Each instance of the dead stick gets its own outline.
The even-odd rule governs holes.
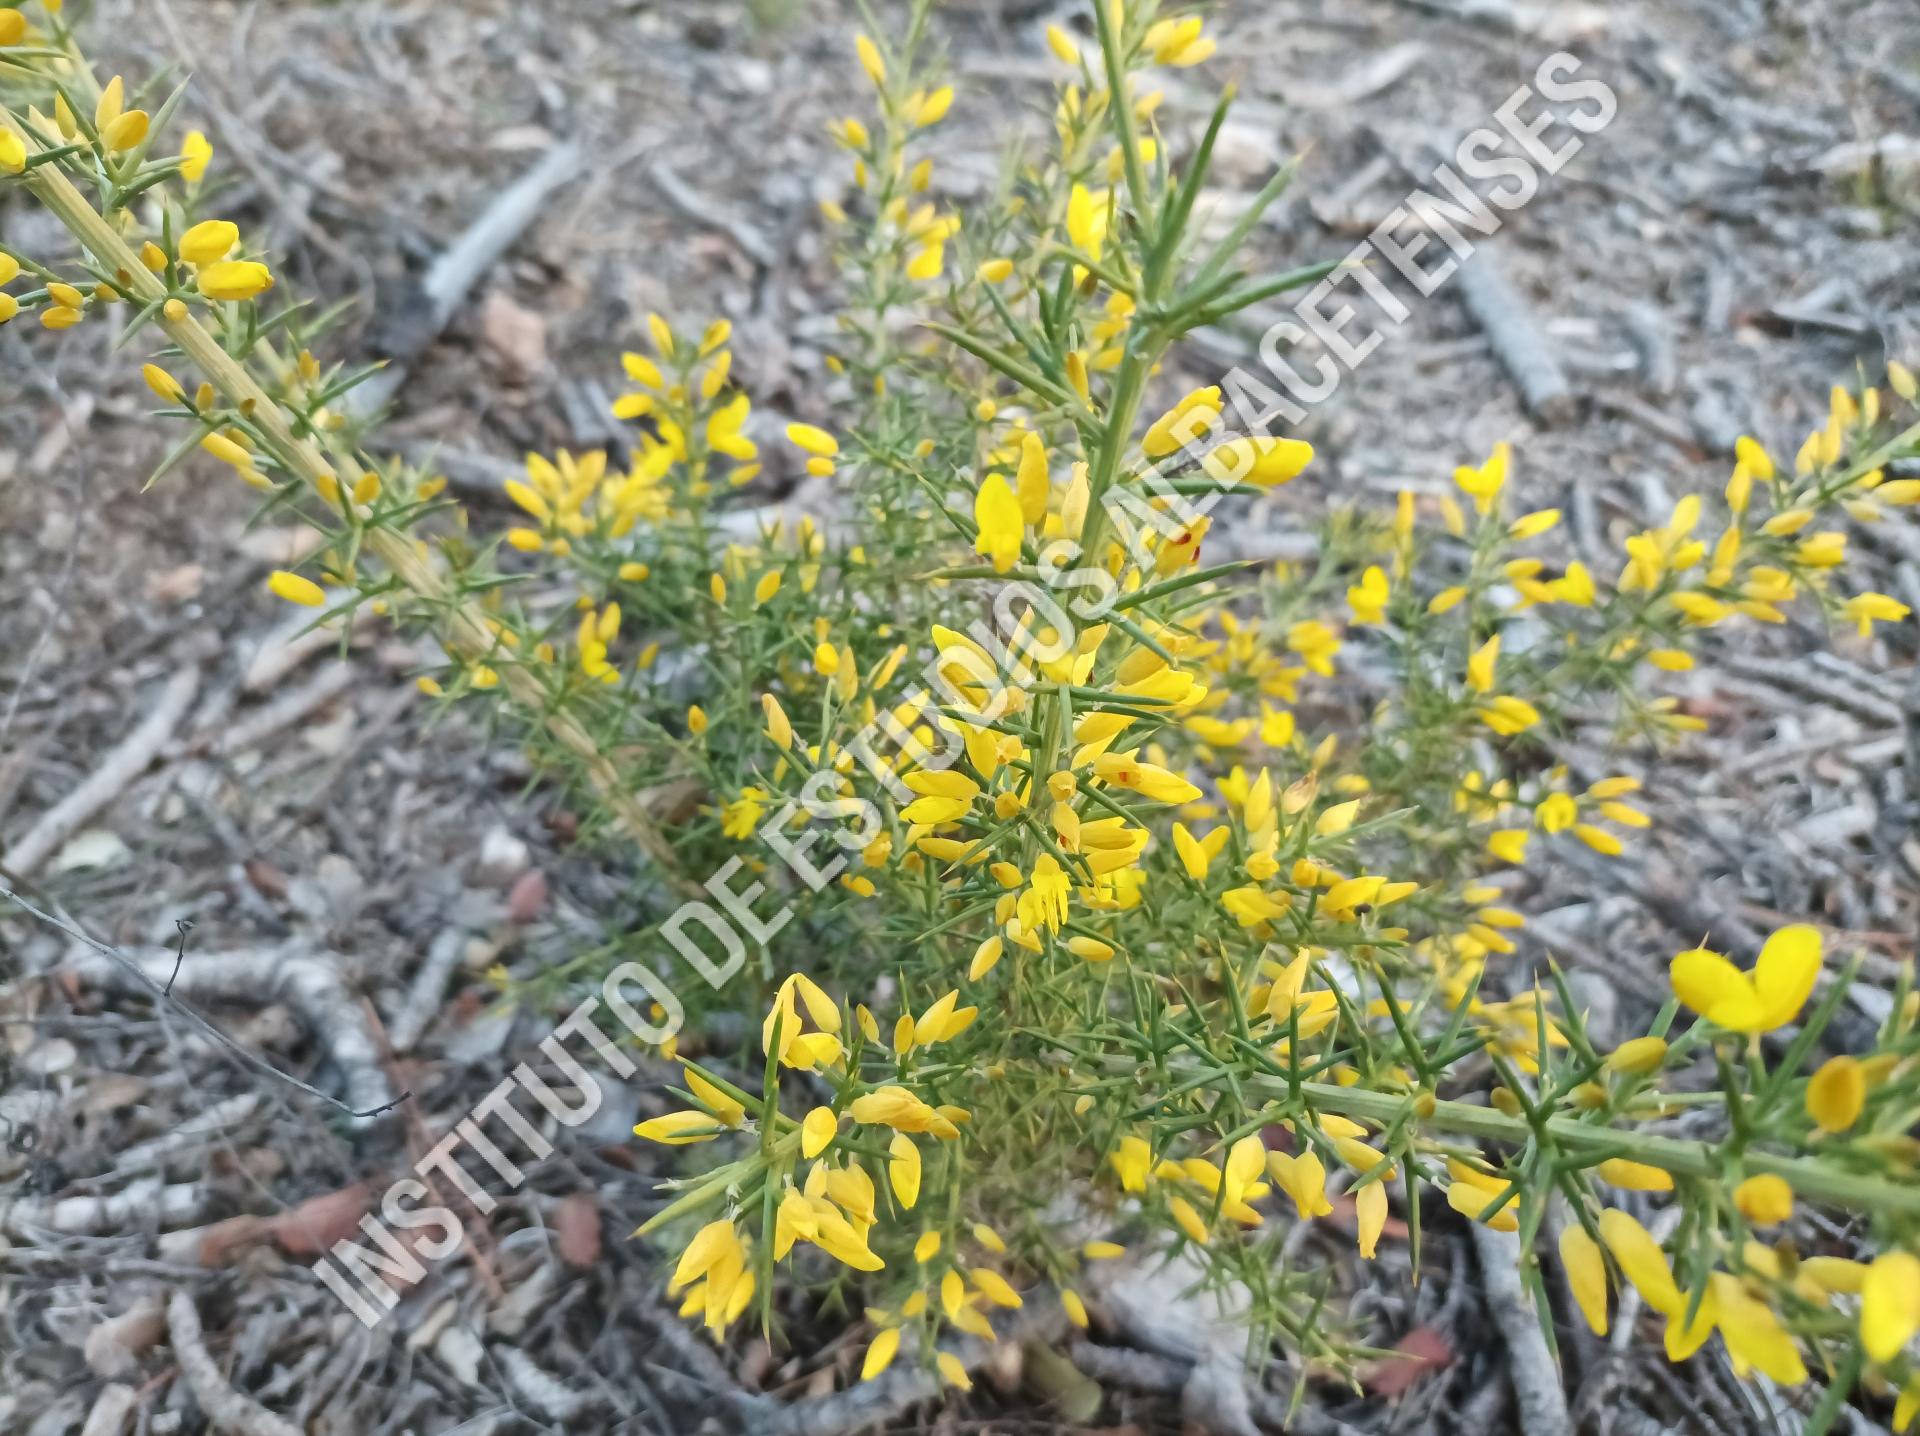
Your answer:
[[[548,151],[536,165],[501,193],[444,253],[430,266],[419,288],[424,311],[419,320],[391,343],[391,361],[386,369],[348,393],[343,406],[358,417],[372,414],[389,402],[405,381],[408,364],[436,340],[486,272],[493,267],[543,211],[548,196],[580,174],[584,154],[578,142],[569,140]]]
[[[150,970],[174,956],[165,951],[150,964],[143,964],[91,936],[67,919],[42,910],[0,882],[0,899],[10,902],[35,919],[61,931],[112,965],[106,971],[130,980],[129,985],[146,989],[158,1002],[182,1015],[194,1029],[235,1055],[247,1065],[332,1106],[356,1120],[370,1120],[404,1101],[412,1094],[405,1093],[369,1110],[359,1110],[278,1068],[239,1043],[196,1010],[171,995]],[[324,1034],[330,1037],[336,1062],[342,1061],[339,1034]],[[349,1047],[346,1060],[351,1061],[356,1049]],[[371,1039],[362,1033],[359,1040],[370,1043]]]
[[[1559,1371],[1548,1348],[1529,1292],[1520,1272],[1521,1255],[1517,1237],[1475,1222],[1471,1230],[1483,1277],[1483,1291],[1507,1347],[1510,1375],[1518,1402],[1521,1429],[1533,1436],[1573,1436]]]
[[[202,1325],[192,1297],[182,1290],[172,1296],[168,1308],[170,1342],[182,1374],[198,1405],[216,1431],[234,1433],[238,1436],[302,1436],[296,1427],[235,1390],[225,1379],[205,1346]]]
[[[1484,245],[1462,266],[1455,280],[1464,307],[1477,326],[1486,334],[1501,365],[1515,383],[1529,412],[1545,423],[1559,423],[1572,417],[1575,405],[1568,381],[1529,307],[1508,278],[1492,245]]]
[[[201,673],[191,666],[176,672],[162,691],[153,709],[86,780],[48,811],[13,847],[0,856],[0,869],[27,876],[58,851],[80,826],[100,811],[148,767],[173,734],[198,691]]]

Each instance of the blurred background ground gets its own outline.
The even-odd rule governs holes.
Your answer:
[[[194,998],[249,1044],[337,1095],[414,1091],[403,1113],[356,1130],[300,1094],[260,1085],[156,1009],[67,967],[68,939],[16,916],[0,920],[0,1207],[0,1430],[204,1430],[158,1309],[190,1292],[225,1380],[310,1432],[848,1430],[878,1408],[833,1403],[858,1349],[824,1321],[782,1353],[743,1340],[713,1354],[663,1314],[657,1251],[623,1237],[658,1201],[626,1128],[656,1100],[642,1083],[606,1091],[603,1113],[488,1218],[484,1244],[437,1270],[376,1333],[363,1333],[303,1269],[315,1245],[352,1228],[374,1185],[432,1142],[546,1034],[549,1017],[494,1013],[488,967],[528,974],[601,940],[619,884],[568,845],[568,821],[485,736],[429,723],[404,676],[419,655],[370,625],[337,650],[299,642],[260,582],[294,539],[247,526],[249,494],[197,462],[139,492],[168,439],[104,324],[57,336],[18,323],[0,332],[0,853],[8,879],[130,950],[168,947],[187,918],[204,985]],[[1733,436],[1749,431],[1790,456],[1834,383],[1920,353],[1920,15],[1907,0],[1789,6],[1734,0],[1597,5],[1493,0],[1234,0],[1217,8],[1220,57],[1167,80],[1166,128],[1190,137],[1221,79],[1242,87],[1209,204],[1227,214],[1286,157],[1303,154],[1299,181],[1257,240],[1277,268],[1344,253],[1555,50],[1571,49],[1619,94],[1620,116],[1487,249],[1565,373],[1571,398],[1550,424],[1529,411],[1455,287],[1427,302],[1308,422],[1321,487],[1366,502],[1446,486],[1453,466],[1514,440],[1526,506],[1561,506],[1590,554],[1725,480]],[[845,7],[824,3],[101,0],[87,28],[103,65],[194,72],[185,114],[214,136],[230,214],[268,238],[300,293],[354,301],[337,356],[378,355],[416,331],[418,279],[445,245],[556,144],[576,140],[590,157],[408,373],[388,442],[439,451],[469,497],[526,450],[619,443],[606,403],[644,312],[735,321],[740,375],[767,422],[830,418],[822,360],[836,298],[817,204],[847,182],[823,126],[862,94]],[[1712,734],[1645,769],[1659,825],[1627,861],[1571,863],[1514,897],[1534,919],[1521,962],[1554,952],[1573,969],[1602,1033],[1657,1006],[1665,955],[1703,936],[1744,951],[1773,922],[1810,913],[1884,979],[1914,954],[1919,754],[1911,624],[1866,643],[1787,625],[1692,675],[1684,692]],[[1296,1432],[1520,1430],[1498,1310],[1463,1231],[1435,1215],[1417,1294],[1402,1247],[1361,1271],[1338,1230],[1303,1245],[1340,1269],[1374,1341],[1418,1353],[1352,1392],[1318,1382],[1287,1426],[1288,1371],[1258,1371],[1254,1420]],[[1122,1319],[1115,1302],[1063,1369],[1009,1343],[969,1399],[892,1413],[899,1430],[1176,1430],[1193,1362]],[[934,185],[964,216],[1015,131],[1042,132],[1051,92],[1041,30],[1073,5],[954,0],[935,23],[960,90]],[[1792,1403],[1735,1383],[1713,1352],[1669,1369],[1652,1343],[1596,1343],[1558,1315],[1574,1419],[1583,1432],[1799,1430]],[[144,724],[155,749],[94,814],[44,845],[45,818]],[[1920,535],[1883,524],[1861,580],[1920,605]],[[1244,335],[1213,334],[1180,361],[1195,383],[1253,355]],[[43,219],[9,198],[0,219],[10,245],[53,250]],[[1249,544],[1289,533],[1294,490],[1245,526]],[[774,443],[758,502],[792,482]],[[1598,724],[1567,759],[1602,772]],[[370,1033],[371,1065],[341,1034]],[[800,1403],[778,1419],[760,1392]]]

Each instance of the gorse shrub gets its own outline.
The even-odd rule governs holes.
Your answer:
[[[1507,447],[1454,473],[1457,496],[1329,515],[1309,563],[1203,563],[1214,508],[1313,475],[1310,446],[1270,435],[1239,389],[1161,393],[1160,364],[1181,336],[1335,272],[1246,273],[1242,252],[1285,173],[1224,224],[1198,203],[1226,102],[1198,137],[1162,134],[1151,73],[1210,55],[1199,18],[1120,0],[1096,7],[1090,41],[1049,32],[1061,79],[1050,151],[1015,157],[999,190],[963,218],[931,198],[936,129],[954,98],[927,55],[925,4],[855,42],[877,102],[833,130],[854,171],[849,204],[824,206],[846,278],[832,427],[785,431],[825,503],[816,520],[762,520],[727,499],[759,472],[748,397],[731,384],[728,326],[682,331],[653,316],[614,412],[635,425],[631,452],[530,456],[504,532],[456,514],[432,473],[372,454],[340,398],[363,375],[313,360],[315,325],[219,213],[206,140],[166,141],[178,92],[144,113],[118,78],[101,88],[56,10],[0,10],[0,165],[78,241],[70,256],[4,255],[16,308],[54,329],[110,321],[158,347],[145,375],[183,435],[162,473],[204,450],[325,539],[308,573],[275,573],[273,591],[328,621],[363,603],[439,635],[447,662],[418,681],[436,704],[488,703],[614,854],[637,843],[631,908],[602,950],[561,954],[522,1001],[543,1002],[626,956],[702,967],[662,1001],[684,1106],[637,1129],[686,1153],[675,1199],[642,1229],[668,1248],[683,1313],[720,1336],[740,1321],[775,1328],[780,1285],[813,1286],[871,1327],[863,1375],[910,1357],[969,1384],[943,1333],[991,1337],[1002,1310],[1044,1296],[1085,1325],[1089,1262],[1189,1244],[1255,1327],[1326,1370],[1351,1369],[1327,1274],[1283,1259],[1285,1233],[1347,1199],[1367,1259],[1397,1204],[1418,1257],[1423,1217],[1513,1230],[1545,1317],[1538,1239],[1548,1223],[1582,1316],[1602,1333],[1624,1283],[1661,1319],[1674,1361],[1718,1335],[1739,1372],[1830,1383],[1818,1425],[1857,1382],[1898,1394],[1897,1426],[1918,1404],[1920,1007],[1904,973],[1867,1045],[1837,1053],[1834,1021],[1861,969],[1805,924],[1780,928],[1757,954],[1674,954],[1670,996],[1645,1034],[1598,1051],[1556,967],[1531,975],[1516,953],[1515,878],[1582,848],[1611,859],[1649,825],[1629,778],[1560,743],[1577,720],[1615,714],[1623,743],[1665,743],[1703,726],[1660,689],[1710,638],[1799,609],[1866,630],[1907,610],[1845,581],[1845,522],[1899,521],[1920,481],[1886,478],[1888,462],[1920,453],[1912,374],[1845,391],[1790,463],[1746,439],[1720,499],[1685,498],[1604,574],[1565,557],[1555,511],[1511,512]],[[1659,1240],[1617,1202],[1619,1190],[1662,1193],[1679,1215]],[[751,1070],[704,1019],[752,1008]],[[688,895],[722,902],[728,944],[686,917]],[[1805,1221],[1803,1206],[1847,1213],[1845,1227]]]

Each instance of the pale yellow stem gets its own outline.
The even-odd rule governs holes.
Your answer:
[[[215,388],[245,415],[276,459],[317,493],[342,480],[318,445],[296,435],[280,405],[182,304],[166,314],[167,290],[114,228],[54,163],[35,166],[23,176],[24,187],[52,213],[139,305],[163,304],[158,324]],[[549,697],[533,674],[517,663],[504,663],[500,674],[510,696],[543,724],[549,734],[580,761],[591,784],[617,815],[622,825],[676,889],[691,895],[700,889],[680,873],[665,838],[592,737],[570,714],[552,710]],[[404,587],[443,618],[443,638],[451,652],[472,662],[497,655],[499,644],[479,607],[452,589],[414,543],[402,534],[373,526],[366,531],[366,545]],[[23,137],[33,151],[40,140],[1,105],[0,122]]]

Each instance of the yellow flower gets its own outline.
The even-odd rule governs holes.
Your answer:
[[[1525,864],[1527,843],[1531,833],[1525,829],[1506,829],[1496,831],[1489,835],[1487,847],[1490,854],[1505,862],[1516,865]]]
[[[1752,1296],[1737,1277],[1716,1271],[1711,1278],[1716,1321],[1738,1374],[1744,1374],[1747,1368],[1759,1371],[1780,1385],[1789,1386],[1805,1381],[1808,1373],[1793,1340],[1766,1304]]]
[[[286,601],[309,607],[323,607],[326,601],[325,594],[319,585],[301,575],[276,569],[268,578],[268,587],[273,593]]]
[[[1777,930],[1767,940],[1752,972],[1742,972],[1722,955],[1703,948],[1679,953],[1670,964],[1670,976],[1675,994],[1683,1004],[1706,1019],[1736,1032],[1753,1033],[1770,1032],[1794,1020],[1810,995],[1821,964],[1821,938],[1818,930],[1808,925],[1794,925]]]
[[[205,134],[197,129],[188,133],[183,142],[180,154],[180,171],[182,178],[190,184],[197,184],[203,180],[214,151],[213,147]]]
[[[1019,500],[1005,478],[996,473],[987,475],[974,498],[974,516],[978,529],[974,551],[989,557],[997,573],[1005,573],[1019,560],[1024,527],[1024,520]]]
[[[1668,1191],[1674,1189],[1671,1175],[1663,1169],[1621,1158],[1610,1158],[1600,1163],[1594,1168],[1596,1175],[1612,1185],[1632,1190],[1651,1191]]]
[[[224,259],[240,241],[239,228],[232,222],[220,220],[207,220],[194,225],[185,232],[179,243],[179,258],[198,267],[208,265]]]
[[[1198,1211],[1184,1198],[1176,1196],[1169,1200],[1169,1210],[1175,1221],[1185,1235],[1198,1245],[1207,1245],[1209,1241],[1208,1230]]]
[[[1304,1220],[1329,1213],[1334,1209],[1326,1194],[1326,1176],[1324,1166],[1316,1154],[1309,1150],[1294,1156],[1273,1150],[1266,1154],[1267,1169],[1275,1184],[1294,1201],[1299,1218]]]
[[[1213,449],[1201,459],[1201,468],[1214,482],[1224,487],[1243,482],[1262,488],[1271,488],[1291,481],[1304,471],[1315,456],[1312,445],[1302,440],[1242,437],[1229,440]]]
[[[1476,693],[1486,694],[1491,692],[1495,681],[1495,673],[1501,645],[1500,637],[1497,633],[1477,648],[1469,658],[1467,666],[1467,679],[1469,687]]]
[[[1383,569],[1376,564],[1365,569],[1360,585],[1348,587],[1347,596],[1356,623],[1369,624],[1382,622],[1390,595],[1388,579]]]
[[[1862,1111],[1866,1093],[1865,1073],[1861,1063],[1850,1056],[1840,1055],[1827,1060],[1811,1077],[1805,1095],[1806,1110],[1822,1130],[1829,1133],[1843,1132],[1853,1126]]]
[[[904,1088],[894,1085],[886,1085],[856,1099],[848,1109],[855,1121],[863,1125],[884,1125],[899,1131],[931,1131],[938,1114],[929,1105]]]
[[[1221,410],[1221,392],[1217,385],[1194,389],[1149,426],[1141,441],[1142,452],[1149,458],[1162,458],[1194,443],[1216,426]]]
[[[1063,1288],[1060,1294],[1062,1307],[1072,1325],[1083,1330],[1089,1326],[1089,1317],[1083,1301],[1079,1294],[1070,1288]]]
[[[789,441],[810,455],[831,459],[839,453],[839,443],[830,433],[814,425],[796,422],[788,425],[785,432]]]
[[[866,1350],[862,1363],[861,1380],[872,1380],[886,1370],[896,1356],[901,1340],[901,1328],[891,1327],[880,1332]]]
[[[744,1255],[742,1245],[730,1219],[722,1218],[709,1223],[698,1231],[683,1252],[669,1281],[668,1292],[673,1293],[706,1275],[717,1266],[730,1260],[741,1261]]]
[[[935,1364],[943,1380],[948,1384],[964,1392],[972,1390],[972,1382],[964,1364],[954,1353],[942,1350],[936,1353]]]
[[[1608,1330],[1608,1282],[1605,1261],[1598,1243],[1577,1222],[1569,1222],[1562,1231],[1559,1241],[1559,1251],[1572,1293],[1588,1325],[1596,1335],[1605,1336]]]
[[[1650,1233],[1631,1214],[1616,1208],[1606,1208],[1599,1217],[1600,1237],[1626,1276],[1653,1310],[1672,1317],[1684,1311],[1685,1299],[1676,1284],[1666,1256]]]
[[[782,751],[791,749],[793,738],[791,725],[776,697],[769,693],[762,695],[761,703],[766,725],[765,733]]]
[[[1487,461],[1477,468],[1463,466],[1456,468],[1454,475],[1456,485],[1474,500],[1476,511],[1483,515],[1490,513],[1496,498],[1507,480],[1511,451],[1507,442],[1497,444]]]
[[[1145,1140],[1137,1136],[1130,1135],[1123,1137],[1109,1159],[1125,1190],[1134,1193],[1144,1192],[1147,1177],[1153,1162],[1151,1149]]]
[[[201,293],[210,299],[235,302],[251,300],[273,286],[274,280],[266,265],[253,261],[223,260],[201,269],[198,279],[198,287]]]
[[[804,1158],[811,1159],[819,1155],[831,1142],[837,1131],[837,1116],[828,1106],[817,1106],[808,1112],[802,1123],[802,1154]]]
[[[1071,881],[1051,854],[1042,854],[1036,861],[1026,887],[1017,900],[1016,910],[1023,927],[1030,931],[1043,927],[1056,934],[1067,918]]]
[[[1201,790],[1183,777],[1157,765],[1138,761],[1133,754],[1116,754],[1106,753],[1094,760],[1094,774],[1103,780],[1156,801],[1176,804],[1192,802],[1201,797]]]
[[[1897,1436],[1908,1431],[1916,1415],[1920,1413],[1920,1372],[1909,1377],[1896,1399],[1892,1420],[1893,1429]]]
[[[1903,1251],[1883,1253],[1868,1266],[1861,1288],[1860,1326],[1862,1342],[1870,1359],[1880,1362],[1891,1361],[1920,1329],[1920,1258]]]
[[[855,48],[860,64],[876,87],[884,86],[887,72],[885,61],[873,40],[863,32],[855,36]]]
[[[1644,1075],[1657,1071],[1663,1065],[1668,1048],[1668,1042],[1663,1037],[1649,1036],[1629,1040],[1623,1043],[1610,1054],[1605,1065],[1610,1072],[1632,1075]]]
[[[1187,67],[1201,63],[1215,52],[1215,41],[1202,36],[1203,18],[1196,15],[1177,20],[1169,19],[1159,21],[1149,27],[1142,40],[1143,47],[1151,56],[1154,63],[1179,67]]]
[[[888,1172],[890,1187],[903,1208],[910,1209],[916,1204],[920,1190],[922,1169],[920,1153],[911,1138],[904,1133],[896,1132],[890,1144]]]
[[[1869,591],[1847,598],[1843,605],[1844,614],[1850,622],[1854,623],[1860,636],[1864,638],[1871,636],[1873,622],[1898,622],[1907,617],[1911,610],[1907,605],[1885,594]]]
[[[1092,259],[1099,260],[1108,224],[1108,211],[1106,201],[1082,184],[1075,184],[1070,192],[1066,216],[1067,232],[1072,244]]]
[[[1355,1195],[1358,1249],[1362,1259],[1372,1260],[1375,1256],[1378,1241],[1383,1231],[1388,1212],[1388,1196],[1384,1180],[1376,1180],[1361,1188]]]
[[[635,1134],[643,1139],[665,1145],[683,1145],[711,1140],[724,1129],[711,1113],[688,1109],[665,1114],[636,1125],[633,1129]]]
[[[1787,1220],[1793,1212],[1793,1196],[1791,1187],[1783,1178],[1772,1174],[1760,1174],[1744,1179],[1734,1190],[1734,1202],[1744,1219],[1756,1226],[1774,1225]]]
[[[1000,1274],[988,1268],[974,1267],[968,1274],[977,1290],[996,1306],[1009,1309],[1021,1308],[1024,1304],[1023,1299]]]
[[[1578,810],[1574,800],[1569,794],[1556,792],[1550,795],[1536,807],[1535,816],[1541,830],[1549,834],[1554,834],[1565,830],[1576,822]]]

